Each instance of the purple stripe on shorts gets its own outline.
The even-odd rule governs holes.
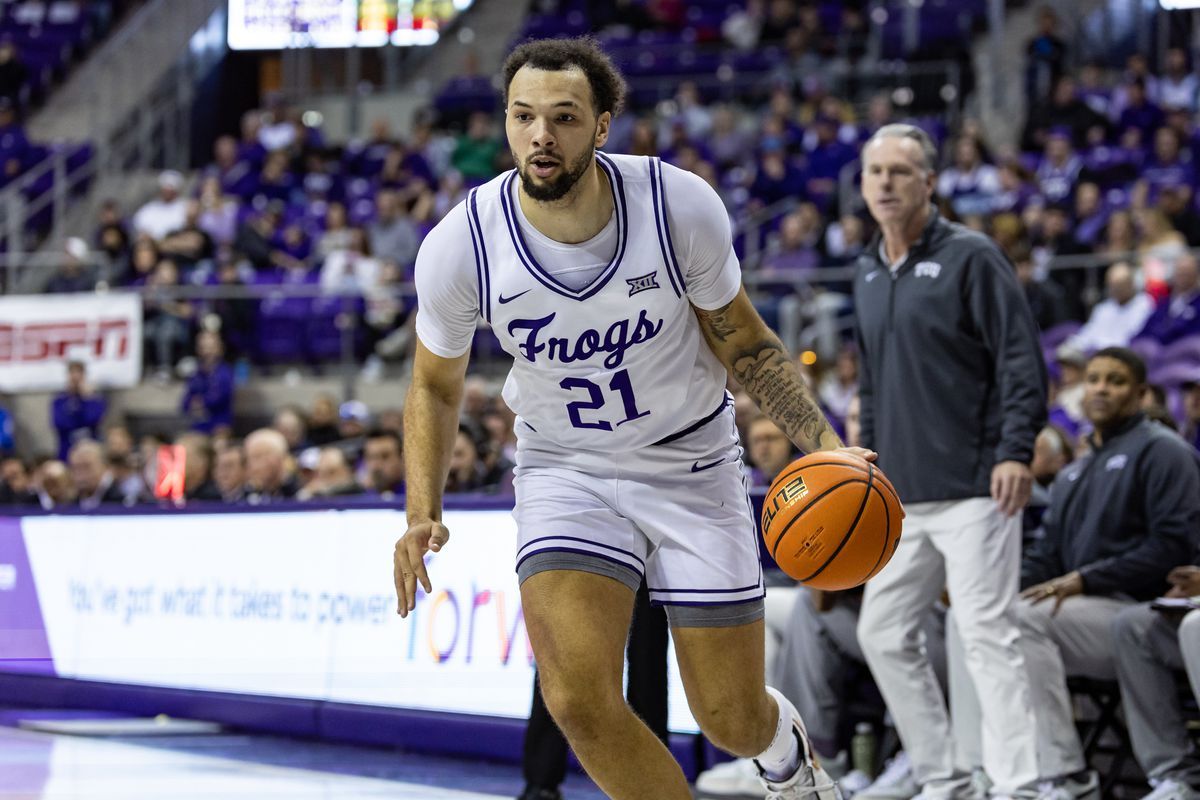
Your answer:
[[[628,556],[636,561],[641,566],[643,571],[645,567],[644,561],[635,554],[617,547],[577,537],[567,536],[546,536],[530,540],[523,545],[518,551],[518,555],[532,544],[545,541],[558,541],[558,540],[579,542],[621,553]]]
[[[523,563],[530,558],[539,555],[549,553],[569,553],[583,555],[610,562],[626,569],[638,577],[639,583],[643,576],[641,572],[628,564],[612,557],[586,550],[564,547],[556,547],[536,550],[519,559],[515,568],[518,572]]]
[[[666,600],[662,600],[651,597],[651,604],[659,606],[667,605],[697,607],[711,607],[743,604],[757,601],[765,598],[765,591],[753,597],[740,599],[715,602],[682,601]]]

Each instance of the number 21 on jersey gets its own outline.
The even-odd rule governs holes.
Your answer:
[[[563,379],[560,383],[560,387],[569,391],[581,390],[586,393],[588,399],[569,402],[566,407],[571,422],[574,427],[610,431],[623,424],[648,415],[652,412],[638,410],[628,370],[622,369],[614,374],[608,384],[609,393],[608,398],[600,385],[588,379],[573,377]],[[619,394],[625,417],[614,423],[606,419],[594,419],[588,422],[582,418],[581,413],[602,410],[613,393]]]

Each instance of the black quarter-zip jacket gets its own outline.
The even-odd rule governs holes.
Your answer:
[[[880,258],[879,237],[859,256],[854,287],[857,338],[860,351],[860,384],[862,445],[878,451],[880,464],[906,503],[989,496],[992,467],[1002,460],[1030,463],[1035,437],[1047,419],[1047,381],[1036,324],[1010,263],[990,239],[961,225],[944,220],[933,208],[924,232],[894,276]]]
[[[1191,448],[1174,432],[1148,420],[1140,412],[1122,423],[1088,454],[1064,468],[1051,486],[1049,505],[1043,518],[1044,536],[1025,552],[1022,561],[1022,589],[1078,570],[1087,594],[1125,597],[1142,602],[1159,596],[1168,588],[1166,576],[1173,567],[1193,563],[1200,538],[1200,467]]]

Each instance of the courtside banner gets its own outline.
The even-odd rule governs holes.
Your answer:
[[[420,593],[415,611],[404,620],[397,615],[392,572],[393,545],[405,528],[404,514],[388,508],[245,513],[97,516],[33,516],[20,519],[20,542],[12,541],[12,592],[0,591],[0,617],[11,630],[24,629],[28,653],[0,646],[0,671],[45,673],[47,662],[59,677],[525,719],[530,711],[533,663],[515,572],[516,526],[507,510],[446,510],[443,517],[452,534],[446,550],[427,559],[433,594]],[[686,706],[672,653],[670,704],[672,731],[697,731]],[[36,597],[23,584],[31,575]]]
[[[134,294],[88,294],[62,295],[24,295],[0,297],[0,392],[60,390],[66,382],[66,361],[77,359],[86,362],[88,382],[100,388],[134,387],[140,380],[142,353],[142,299]]]

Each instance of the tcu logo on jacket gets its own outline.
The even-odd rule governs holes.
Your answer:
[[[780,509],[789,505],[793,502],[806,496],[810,492],[801,477],[796,477],[784,485],[779,492],[774,494],[772,506],[763,510],[763,529],[769,528],[774,517]]]

